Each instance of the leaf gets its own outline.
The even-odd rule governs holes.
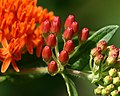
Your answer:
[[[99,41],[104,40],[107,42],[110,42],[108,41],[112,38],[116,31],[119,27],[118,25],[110,25],[105,27],[104,27],[97,31],[92,35],[88,38],[87,42],[83,44],[73,58],[71,58],[70,63],[76,62],[72,65],[73,70],[74,69],[82,70],[89,62],[89,55],[92,48],[94,48]]]
[[[63,78],[64,78],[67,89],[67,91],[69,95],[70,96],[78,96],[78,95],[74,82],[64,74],[62,73]]]

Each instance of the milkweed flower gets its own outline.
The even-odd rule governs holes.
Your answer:
[[[19,69],[16,64],[15,61],[21,60],[21,54],[24,54],[23,50],[24,48],[26,52],[27,51],[31,54],[33,54],[33,48],[37,47],[36,48],[37,57],[40,57],[40,54],[42,49],[42,45],[44,42],[44,41],[41,34],[42,34],[42,29],[41,31],[42,26],[42,22],[43,22],[46,20],[52,21],[53,17],[54,17],[53,12],[48,12],[47,9],[44,9],[40,6],[36,6],[37,2],[37,0],[0,0],[0,44],[0,61],[3,62],[1,68],[1,72],[4,73],[8,68],[11,63],[12,65],[15,70],[15,71],[19,72]],[[38,24],[39,26],[37,27],[36,25]]]

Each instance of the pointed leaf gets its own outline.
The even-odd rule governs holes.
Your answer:
[[[64,78],[67,89],[67,91],[69,95],[70,96],[78,96],[78,95],[74,82],[64,74],[62,73],[63,78]]]
[[[75,62],[72,66],[73,69],[77,69],[80,70],[84,68],[82,67],[85,67],[89,62],[89,54],[91,50],[91,49],[95,47],[97,42],[102,41],[100,40],[105,40],[106,42],[110,42],[108,41],[112,38],[119,26],[117,25],[111,25],[107,26],[103,28],[102,28],[94,33],[94,34],[89,37],[87,42],[82,45],[75,56],[72,58],[71,58],[70,62]]]

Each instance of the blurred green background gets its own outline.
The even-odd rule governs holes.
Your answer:
[[[55,15],[57,15],[61,17],[62,21],[63,24],[65,19],[69,14],[74,14],[77,21],[79,22],[80,28],[87,27],[91,30],[95,31],[107,25],[114,24],[116,24],[120,26],[120,0],[38,0],[38,5],[40,5],[44,7],[44,8],[48,8],[49,12],[51,10],[55,12]],[[0,83],[0,96],[67,96],[66,89],[64,82],[64,81],[60,75],[53,77],[47,75],[40,78],[29,80],[25,79],[27,80],[22,79],[22,77],[16,77],[17,79],[14,83],[10,81],[6,81],[2,83]],[[83,78],[77,79],[73,78],[76,83],[74,84],[76,84],[79,95],[80,96],[94,96],[93,91],[93,90],[95,86],[93,85],[88,81]],[[115,44],[118,47],[120,47],[120,36],[119,38],[120,33],[120,29],[119,29],[116,34],[109,43],[111,44]]]

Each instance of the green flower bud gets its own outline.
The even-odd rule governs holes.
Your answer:
[[[111,84],[106,87],[106,88],[110,90],[111,91],[115,88],[114,84]]]
[[[120,72],[117,72],[117,73],[120,78]]]
[[[118,90],[120,93],[120,87],[119,85]]]
[[[109,64],[107,65],[115,64],[117,56],[117,54],[113,54],[109,56],[108,56],[106,60],[106,62]]]
[[[108,96],[110,94],[110,90],[106,88],[104,89],[102,89],[102,93],[100,93],[104,96],[105,95],[106,96],[107,95]]]
[[[118,90],[115,90],[111,92],[111,96],[118,96],[118,92],[119,94]]]
[[[118,85],[120,85],[120,77],[117,77],[113,78],[113,84]]]
[[[112,76],[106,76],[103,80],[105,84],[106,85],[111,83],[112,81]]]
[[[98,88],[94,89],[94,93],[97,95],[101,95],[102,89],[103,88],[96,87]]]
[[[109,75],[113,77],[117,75],[117,71],[116,68],[113,68],[109,70]]]

